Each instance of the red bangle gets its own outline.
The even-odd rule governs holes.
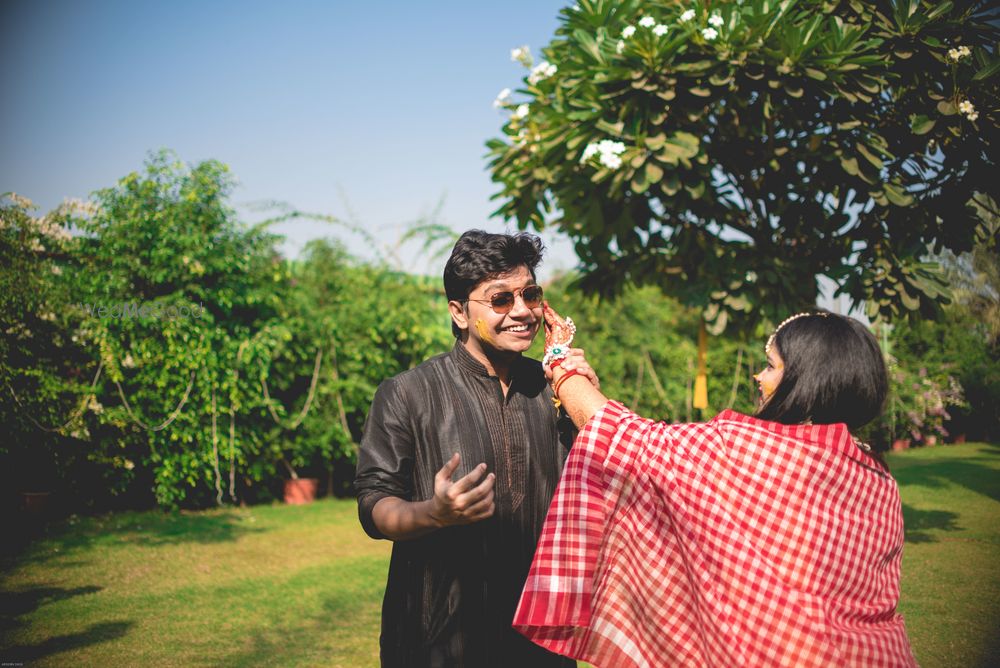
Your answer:
[[[576,375],[580,375],[579,371],[574,368],[567,372],[562,376],[559,379],[554,386],[553,391],[554,395],[559,399],[559,391],[564,382],[569,378]]]

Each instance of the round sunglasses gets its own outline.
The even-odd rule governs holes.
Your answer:
[[[506,314],[513,309],[517,295],[519,294],[528,310],[540,307],[543,299],[543,291],[541,287],[536,285],[530,285],[513,291],[504,291],[493,293],[486,299],[476,299],[468,298],[462,301],[472,301],[489,304],[493,311],[498,314]]]

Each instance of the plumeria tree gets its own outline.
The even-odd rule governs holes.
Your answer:
[[[716,332],[736,319],[742,332],[817,302],[820,275],[828,276],[853,303],[865,303],[870,317],[892,318],[906,312],[933,312],[947,297],[943,276],[927,254],[946,248],[959,252],[969,250],[981,221],[973,197],[999,195],[997,174],[1000,64],[996,10],[987,2],[766,0],[653,2],[584,0],[561,13],[560,26],[538,63],[524,46],[510,54],[528,69],[519,91],[503,91],[494,104],[510,113],[501,137],[488,142],[492,178],[500,185],[498,214],[525,227],[557,226],[574,240],[588,290],[613,295],[628,283],[653,284],[701,311]]]

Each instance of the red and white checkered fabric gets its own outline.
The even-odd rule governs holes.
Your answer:
[[[727,411],[705,424],[668,425],[641,418],[611,401],[593,417],[576,439],[548,515],[514,621],[515,628],[539,645],[603,668],[625,666],[709,666],[750,668],[776,666],[915,666],[901,616],[897,614],[903,529],[901,507],[895,480],[853,442],[845,425],[786,426]]]

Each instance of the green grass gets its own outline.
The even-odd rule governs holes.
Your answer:
[[[368,539],[358,525],[352,500],[326,500],[305,507],[273,506],[179,514],[129,513],[57,523],[16,558],[6,560],[0,582],[0,661],[39,665],[247,666],[253,665],[365,667],[377,665],[378,619],[390,544]],[[924,666],[986,666],[1000,663],[1000,446],[971,444],[908,451],[891,457],[890,464],[900,484],[907,524],[901,605],[918,660]]]
[[[902,498],[906,531],[900,611],[904,616],[917,660],[923,666],[1000,666],[1000,446],[979,444],[916,449],[895,455],[888,462],[899,484]]]

